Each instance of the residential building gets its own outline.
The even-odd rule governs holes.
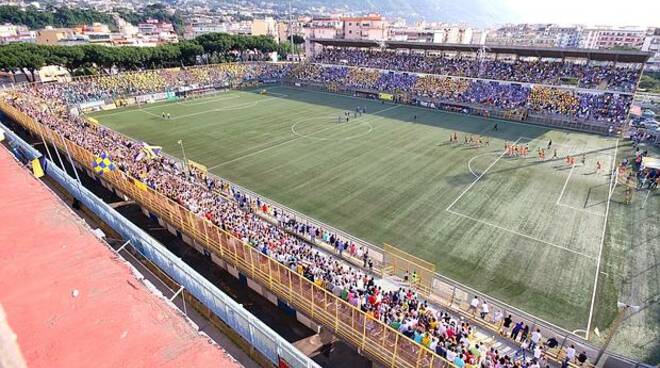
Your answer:
[[[291,22],[287,20],[278,22],[277,26],[278,32],[278,42],[288,42],[288,40],[292,34],[304,37],[305,33],[304,34],[303,27],[305,23],[306,23],[304,19],[293,19]]]
[[[582,31],[582,35],[580,41],[579,46],[583,48],[601,49],[618,48],[622,48],[641,49],[648,29],[636,27],[622,27],[618,28],[608,27],[594,27],[592,28],[586,28]]]
[[[486,41],[487,38],[490,31],[489,29],[474,29],[472,35],[470,44],[483,45],[485,45]]]
[[[317,17],[319,18],[314,18],[303,27],[303,32],[305,40],[305,56],[310,58],[323,48],[318,44],[310,42],[311,39],[330,39],[341,38],[343,34],[343,21],[338,17]]]
[[[154,35],[168,33],[175,33],[173,25],[170,23],[157,20],[153,19],[150,19],[145,22],[138,24],[138,32],[144,35]]]
[[[390,27],[388,31],[388,39],[395,41],[421,42],[436,43],[446,43],[467,44],[471,43],[473,31],[471,27],[444,25],[428,26],[418,25],[414,27]]]
[[[32,31],[29,31],[27,27],[18,25],[4,24],[0,26],[0,44],[12,43],[17,42],[24,42],[31,43],[35,42],[36,36],[36,32]]]
[[[660,71],[660,27],[650,29],[645,38],[642,46],[641,50],[652,53],[651,58],[647,61],[646,69],[654,71]]]
[[[350,40],[385,40],[387,37],[387,24],[384,18],[378,14],[371,14],[361,17],[347,17],[341,18],[343,25],[343,38]]]
[[[510,24],[489,32],[486,38],[486,44],[491,45],[529,46],[542,47],[556,47],[556,34],[552,30],[552,24]]]
[[[37,32],[36,37],[36,43],[42,45],[54,45],[58,44],[62,40],[69,39],[73,39],[77,37],[77,34],[75,30],[70,28],[59,28],[47,27]]]
[[[433,42],[436,37],[436,30],[424,29],[420,29],[416,27],[392,27],[388,29],[388,39],[392,41],[424,42],[430,43]]]
[[[272,38],[278,40],[279,35],[277,22],[271,17],[263,17],[265,18],[253,19],[251,26],[251,35],[258,36],[267,36]]]

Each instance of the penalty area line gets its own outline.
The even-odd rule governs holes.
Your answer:
[[[595,257],[589,255],[578,251],[545,241],[541,239],[522,233],[482,220],[473,217],[454,211],[450,209],[447,209],[447,212],[482,224],[487,225],[506,232],[519,236],[565,251],[584,257],[588,259],[595,259]]]
[[[486,169],[483,173],[482,173],[463,191],[446,209],[448,212],[475,184],[501,159],[507,153],[505,152],[501,152],[503,153],[499,155],[497,159],[492,162]],[[520,137],[513,143],[514,145],[518,143],[522,138],[523,137]]]

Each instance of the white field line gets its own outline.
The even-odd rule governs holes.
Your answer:
[[[264,147],[269,148],[271,144],[272,143],[268,142],[266,143],[251,147],[248,150],[256,149],[262,147]],[[298,117],[296,116],[307,114],[307,112],[306,111],[302,112],[297,112],[292,114],[287,117]],[[328,115],[328,119],[335,117],[334,113],[333,115]],[[300,122],[310,121],[308,120],[304,120]],[[251,152],[248,152],[244,154],[248,154]],[[243,156],[238,156],[241,157]]]
[[[224,165],[246,158],[250,157],[281,146],[292,142],[302,138],[307,138],[304,136],[300,136],[296,135],[295,138],[267,147],[257,151],[252,152],[228,161],[223,162],[213,166],[209,167],[208,170],[211,170]],[[397,108],[402,105],[395,105],[368,115],[365,118]],[[330,129],[336,128],[337,124],[333,124],[333,125],[317,131],[313,134],[317,134],[326,131]],[[361,119],[357,118],[353,120]]]
[[[139,110],[134,110],[137,111],[153,116],[159,118],[163,118],[157,114],[151,112],[143,109],[137,109]]]
[[[525,234],[482,220],[470,216],[451,210],[451,208],[475,185],[498,161],[505,155],[504,151],[497,159],[493,161],[489,167],[482,173],[447,207],[446,211],[455,215],[469,219],[473,221],[487,225],[522,237],[565,251],[590,259],[594,259],[594,257],[584,253],[571,249]],[[519,137],[513,144],[519,143],[518,142],[525,137]]]
[[[235,94],[227,95],[218,96],[220,95],[205,97],[211,100],[203,102],[197,102],[198,100],[186,100],[173,103],[169,104],[165,102],[161,102],[157,103],[156,102],[157,106],[150,106],[142,108],[134,109],[123,109],[120,111],[113,112],[106,114],[101,114],[96,117],[99,119],[101,119],[105,117],[127,113],[137,111],[142,111],[160,108],[161,109],[167,106],[170,106],[175,104],[187,106],[193,106],[193,105],[210,103],[222,101],[241,97]],[[221,98],[223,97],[231,97],[229,98]],[[190,103],[194,101],[196,103]]]
[[[583,212],[592,215],[602,217],[606,216],[602,213],[600,213],[592,211],[587,210],[583,208],[579,208],[568,205],[567,204],[557,203],[557,205],[564,207],[569,208],[573,210]]]
[[[194,106],[212,103],[219,102],[238,98],[242,97],[236,94],[230,94],[232,95],[210,96],[202,101],[199,101],[202,99],[195,99],[178,101],[171,104],[166,104],[155,106],[144,107],[143,110],[150,110],[154,109],[163,108],[173,105],[188,106]]]
[[[459,196],[448,206],[446,210],[448,211],[471,189],[489,170],[507,153],[504,151],[499,155],[497,159],[492,162],[486,169],[486,170],[477,177]],[[513,144],[517,144],[522,138],[518,138]]]
[[[641,207],[641,209],[644,209],[648,199],[649,195],[651,191],[652,190],[647,190],[647,192],[645,198]]]
[[[553,147],[555,146],[564,147],[568,147],[570,155],[575,156],[583,154],[586,154],[590,151],[582,152],[578,152],[572,153],[576,149],[574,145],[563,144],[559,143],[553,142]],[[600,153],[599,153],[594,156],[597,157],[604,157],[608,159],[612,157],[611,156],[606,154]],[[542,138],[532,138],[523,136],[520,138],[531,141],[539,140]],[[597,146],[596,150],[600,150],[605,148],[607,147],[599,148]],[[545,144],[541,144],[541,146],[545,146]],[[594,154],[589,154],[590,157]],[[561,153],[564,157],[563,152],[561,152]],[[562,159],[560,156],[558,159]],[[547,160],[545,161],[549,161],[551,160]]]
[[[541,239],[522,233],[482,220],[454,211],[450,209],[447,209],[447,212],[451,213],[458,216],[463,217],[482,224],[487,225],[512,234],[519,236],[565,251],[584,257],[590,259],[595,259],[595,257],[589,255],[578,251],[545,241]]]
[[[575,165],[572,165],[571,169],[564,184],[560,194],[556,202],[557,205],[559,205],[569,181],[574,171],[575,167]]]
[[[268,91],[268,95],[276,96],[285,98],[289,96],[289,95],[281,93],[269,92]]]
[[[276,97],[271,97],[266,99],[249,102],[242,103],[235,105],[230,106],[226,106],[219,108],[207,110],[202,111],[183,115],[174,117],[170,120],[177,120],[209,113],[214,112],[226,111],[247,109],[255,106],[260,103],[269,101],[277,99]]]
[[[486,121],[490,123],[505,123],[509,124],[520,125],[530,128],[537,127],[540,129],[549,129],[542,126],[506,120],[481,116],[477,115],[469,115],[469,117]],[[366,98],[335,93],[320,91],[307,90],[303,88],[298,88],[299,92],[301,90],[311,93],[325,94],[337,97],[343,97],[347,98],[360,100],[365,101],[375,101]],[[444,113],[452,115],[466,116],[466,114],[457,112],[443,110],[426,107],[410,105],[401,105],[407,108],[416,109],[427,111]],[[392,105],[397,105],[397,103],[385,103]],[[284,87],[291,89],[296,89],[293,87]]]
[[[531,142],[535,141],[540,140],[539,144],[540,146],[544,146],[547,144],[542,142],[544,141],[550,140],[550,138],[544,137],[533,138],[524,136],[523,136],[520,138],[523,139],[527,140]],[[552,148],[557,147],[568,147],[569,149],[569,153],[574,151],[573,150],[575,149],[575,145],[571,145],[559,143],[553,141],[552,146]]]
[[[616,166],[617,154],[619,140],[617,138],[615,145],[614,153],[613,154],[610,173],[611,173],[611,177],[609,186],[609,190],[602,230],[601,242],[598,253],[594,284],[586,332],[586,338],[589,339],[595,303],[596,294],[597,292],[598,278],[600,271],[601,260],[602,252],[605,240],[607,225],[610,204],[613,191],[614,181],[615,177],[614,170]]]
[[[474,159],[488,155],[496,154],[496,152],[487,152],[489,153],[485,153],[477,155],[471,158],[468,162],[468,169],[473,176],[478,177],[479,175],[474,172],[471,167],[471,164]]]

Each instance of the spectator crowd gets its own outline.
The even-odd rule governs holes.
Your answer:
[[[496,60],[488,58],[479,59],[475,58],[453,58],[437,56],[430,56],[419,53],[403,53],[392,51],[368,51],[356,49],[335,48],[335,49],[326,48],[315,59],[318,63],[341,65],[347,65],[406,72],[412,72],[520,82],[556,85],[569,84],[588,89],[605,89],[629,92],[634,90],[640,74],[640,69],[626,66],[615,66],[611,64],[590,64],[565,61],[530,61],[519,59],[514,61]]]
[[[603,123],[608,125],[621,124],[625,121],[632,99],[632,95],[606,92],[566,89],[549,86],[532,85],[501,81],[476,79],[384,71],[373,69],[307,63],[294,66],[290,77],[302,81],[321,84],[332,84],[342,86],[346,89],[358,89],[402,94],[434,100],[443,103],[472,105],[476,107],[485,107],[504,110],[511,110],[523,108],[540,115]]]
[[[473,326],[467,321],[430,307],[413,289],[384,290],[371,273],[373,263],[367,249],[318,226],[298,222],[288,215],[242,192],[222,180],[185,167],[178,161],[162,156],[148,158],[141,154],[143,145],[112,130],[90,123],[73,109],[72,105],[91,100],[123,98],[140,94],[173,91],[182,88],[259,80],[279,79],[289,76],[297,79],[339,83],[346,82],[356,87],[383,90],[399,89],[409,91],[420,88],[429,96],[460,99],[464,101],[510,107],[538,104],[540,108],[559,113],[580,112],[581,96],[568,96],[552,91],[529,91],[520,86],[510,88],[498,83],[485,81],[473,82],[435,77],[418,77],[412,74],[382,73],[358,68],[330,67],[308,64],[293,68],[280,64],[226,64],[199,68],[162,70],[97,77],[70,83],[21,86],[5,95],[6,102],[73,142],[96,155],[106,152],[119,169],[180,204],[198,216],[206,218],[233,235],[376,319],[381,321],[461,368],[467,366],[544,368],[548,362],[544,351],[553,348],[542,343],[540,333],[522,325],[510,337],[522,343],[522,348],[514,353],[504,354],[475,341]],[[319,240],[331,245],[341,257],[336,257],[321,251],[313,245]],[[474,308],[480,308],[481,318],[490,318],[486,301],[477,301]],[[358,267],[341,259],[344,254],[360,259],[363,267]],[[507,319],[494,315],[491,321],[500,323],[507,329]],[[595,98],[605,106],[613,102]]]
[[[386,71],[364,68],[307,63],[297,64],[281,64],[252,63],[248,64],[224,64],[220,66],[195,67],[184,69],[164,69],[84,78],[65,85],[43,85],[42,90],[52,88],[59,91],[67,104],[74,105],[101,100],[109,101],[130,96],[203,88],[218,88],[238,82],[261,80],[277,81],[287,79],[324,85],[333,89],[362,90],[407,95],[408,101],[425,100],[441,103],[465,105],[477,108],[487,108],[508,111],[522,109],[538,115],[601,123],[608,125],[618,125],[625,121],[632,99],[631,95],[599,91],[578,90],[491,80],[486,80]]]

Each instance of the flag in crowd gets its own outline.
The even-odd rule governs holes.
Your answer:
[[[100,155],[95,157],[94,163],[92,163],[94,171],[98,174],[104,174],[110,171],[115,171],[116,167],[106,152],[104,152]]]

